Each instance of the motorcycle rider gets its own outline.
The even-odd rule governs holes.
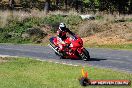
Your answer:
[[[70,32],[69,27],[68,29],[64,23],[60,23],[59,26],[58,30],[57,31],[57,35],[59,39],[59,42],[60,40],[61,44],[65,44],[65,42],[64,42],[67,38],[67,33],[68,33],[74,37],[75,40],[76,38],[75,34],[71,31]],[[59,51],[61,51],[64,47],[62,45],[60,48],[59,46]]]

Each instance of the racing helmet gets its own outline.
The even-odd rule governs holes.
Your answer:
[[[64,31],[66,27],[67,26],[63,23],[60,23],[59,26],[59,30]]]

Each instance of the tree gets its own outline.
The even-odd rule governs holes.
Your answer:
[[[46,13],[49,12],[50,8],[51,1],[50,0],[46,0],[45,3],[44,10]]]
[[[15,1],[13,0],[9,0],[9,4],[8,2],[10,9],[14,9],[14,7]]]
[[[59,7],[60,0],[56,0],[56,6]]]
[[[65,6],[66,11],[67,10],[68,0],[64,0]]]
[[[131,14],[132,14],[132,0],[129,0],[129,8],[127,9],[129,9],[128,13]]]

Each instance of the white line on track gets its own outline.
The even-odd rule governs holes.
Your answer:
[[[66,65],[77,67],[80,66],[76,64],[72,64],[61,62],[57,62],[56,60],[56,62],[49,60],[45,60],[37,59],[35,60],[43,61],[47,61],[53,63]]]
[[[19,56],[15,56],[5,55],[0,55],[0,57],[17,57]]]
[[[108,58],[112,58],[110,57],[105,57]]]
[[[76,65],[67,63],[56,62],[49,60],[45,60],[37,59],[35,60],[43,61],[47,61],[52,63],[61,64],[73,66],[77,67],[78,66],[80,65]],[[0,57],[4,57],[2,58],[9,57],[19,57],[17,56],[5,55],[0,55]]]
[[[115,58],[118,59],[122,59],[120,58]]]

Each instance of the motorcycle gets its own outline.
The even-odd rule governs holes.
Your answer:
[[[72,37],[66,37],[68,38],[64,40],[64,43],[60,42],[60,41],[58,37],[52,37],[48,40],[50,40],[50,42],[49,46],[54,50],[56,55],[60,56],[61,59],[67,58],[76,59],[81,59],[85,61],[86,61],[90,60],[90,56],[88,51],[83,47],[83,42],[81,38],[77,36],[76,35],[76,39]],[[61,48],[61,51],[58,50],[58,48]]]

